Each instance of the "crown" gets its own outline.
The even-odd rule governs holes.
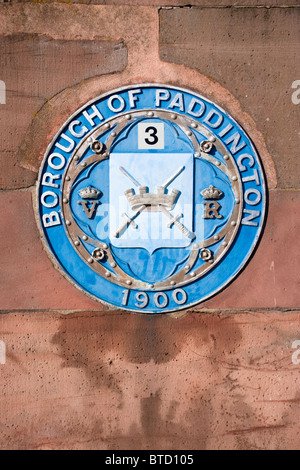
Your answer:
[[[144,205],[154,207],[160,205],[164,206],[170,210],[174,207],[175,203],[180,191],[173,189],[170,190],[170,193],[165,193],[165,188],[162,186],[157,187],[155,193],[149,193],[148,190],[149,188],[146,186],[139,186],[139,194],[135,194],[134,190],[132,188],[125,191],[126,196],[132,209],[135,210]]]
[[[223,196],[224,192],[217,188],[212,185],[210,185],[209,188],[204,189],[201,193],[204,199],[208,200],[213,199],[219,199]]]
[[[100,193],[101,192],[97,189],[91,186],[89,186],[89,187],[81,189],[79,192],[79,195],[84,199],[96,199],[99,197]]]

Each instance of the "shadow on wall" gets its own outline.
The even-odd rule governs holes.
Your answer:
[[[299,435],[299,368],[292,361],[294,350],[291,346],[295,337],[296,314],[265,314],[263,318],[255,314],[198,314],[190,312],[178,320],[166,315],[141,315],[109,311],[100,314],[89,312],[65,316],[56,315],[50,319],[53,333],[48,332],[48,313],[39,317],[39,325],[44,324],[47,328],[42,336],[26,334],[21,337],[18,351],[8,350],[7,364],[3,366],[3,382],[2,399],[13,393],[6,387],[13,376],[13,389],[18,402],[13,410],[2,410],[0,424],[0,447],[22,449],[117,449],[182,450],[205,449],[287,449],[300,448]]]
[[[82,370],[95,394],[109,396],[111,421],[116,420],[110,427],[114,428],[109,436],[110,448],[117,449],[178,449],[207,448],[206,442],[213,433],[215,416],[214,403],[217,392],[215,388],[216,381],[222,383],[222,378],[219,370],[220,363],[229,350],[233,351],[239,347],[242,337],[239,327],[233,324],[225,325],[218,316],[199,316],[190,314],[176,320],[166,315],[140,315],[121,313],[111,313],[99,316],[88,313],[87,314],[62,317],[59,331],[53,336],[53,342],[58,348],[63,368],[74,368]],[[101,425],[100,440],[106,432]],[[103,412],[103,423],[107,419]]]
[[[270,410],[263,405],[264,390],[274,385],[274,366],[260,365],[260,351],[255,347],[255,354],[245,337],[249,324],[236,321],[226,316],[189,314],[177,320],[165,315],[138,315],[122,313],[111,313],[99,316],[90,314],[62,318],[59,331],[53,338],[53,343],[58,346],[63,361],[62,367],[81,369],[88,380],[91,388],[98,398],[110,404],[109,414],[101,410],[102,422],[97,438],[100,443],[107,440],[110,449],[250,449],[287,447],[281,433],[291,421],[299,396],[278,411],[271,410],[272,421],[268,414]],[[270,383],[262,382],[262,373]]]

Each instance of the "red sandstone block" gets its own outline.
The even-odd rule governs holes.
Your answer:
[[[1,379],[0,384],[0,449],[146,449],[155,450],[232,449],[236,450],[253,449],[300,449],[299,426],[300,346],[299,311],[291,313],[257,311],[251,314],[247,313],[212,315],[191,314],[177,319],[161,315],[135,315],[118,312],[103,312],[99,314],[88,312],[65,316],[52,313],[12,314],[0,316],[0,340],[6,343],[6,363],[0,366]]]
[[[263,135],[276,167],[279,188],[292,188],[299,187],[300,163],[298,145],[299,135],[300,105],[293,95],[299,96],[299,84],[294,84],[300,78],[300,43],[299,30],[300,8],[190,8],[178,9],[160,9],[160,56],[163,61],[186,65],[215,80],[232,93],[239,101],[242,107],[255,121],[258,129]]]
[[[15,309],[50,309],[54,308],[65,309],[79,309],[83,308],[102,309],[102,305],[91,300],[77,289],[69,282],[55,269],[43,248],[39,233],[36,224],[33,211],[31,191],[0,192],[1,206],[3,210],[0,228],[0,244],[1,248],[0,265],[0,310]]]
[[[30,191],[0,193],[0,204],[3,209],[0,230],[0,243],[1,247],[0,266],[1,277],[0,290],[0,310],[23,309],[104,309],[103,305],[90,299],[67,281],[53,266],[42,246],[33,211]],[[299,209],[300,205],[300,193],[296,191],[272,191],[270,195],[270,208],[265,230],[258,248],[243,272],[225,290],[206,302],[200,305],[195,309],[226,309],[299,308],[300,301],[299,286],[300,282],[299,275],[300,253],[296,242],[300,229]]]
[[[272,191],[269,196],[269,211],[264,232],[259,245],[254,255],[243,271],[230,286],[217,296],[205,303],[202,307],[217,308],[260,308],[264,307],[271,308],[298,308],[300,304],[300,275],[299,271],[300,259],[300,253],[297,242],[300,231],[300,216],[299,211],[300,191]]]
[[[212,6],[212,1],[210,0],[190,0],[187,5],[186,0],[114,0],[68,0],[68,4],[78,4],[122,6],[120,5],[141,6],[143,5],[148,6],[159,6],[184,7],[189,8],[192,6]],[[256,0],[218,0],[213,6],[250,6],[257,7],[257,5],[262,6],[274,6],[299,5],[298,0],[291,0],[284,2],[284,0],[260,0],[259,2]],[[13,3],[36,3],[37,0],[9,0]],[[65,0],[43,0],[44,3],[65,3]]]
[[[47,36],[36,35],[32,34],[16,34],[0,37],[1,44],[0,57],[0,79],[6,84],[6,103],[0,105],[0,122],[1,130],[0,153],[0,187],[5,189],[12,188],[26,187],[34,184],[36,174],[20,167],[18,157],[18,149],[34,116],[44,103],[54,95],[64,89],[91,77],[120,71],[124,69],[127,59],[127,50],[122,41],[86,40],[55,40]]]

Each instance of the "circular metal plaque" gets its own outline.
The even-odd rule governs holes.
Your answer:
[[[245,264],[257,243],[263,225],[266,201],[264,177],[259,158],[249,138],[240,126],[220,107],[194,92],[166,85],[143,84],[114,90],[95,99],[71,116],[48,147],[40,172],[37,192],[39,213],[38,218],[43,239],[54,263],[72,282],[92,297],[116,307],[139,312],[163,313],[187,308],[210,297],[222,289],[235,277]]]

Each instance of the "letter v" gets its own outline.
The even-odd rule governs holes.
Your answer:
[[[77,203],[81,205],[86,215],[89,219],[93,218],[94,215],[97,207],[99,203],[98,201],[89,201],[81,200]],[[91,207],[89,207],[88,203],[91,203]]]

